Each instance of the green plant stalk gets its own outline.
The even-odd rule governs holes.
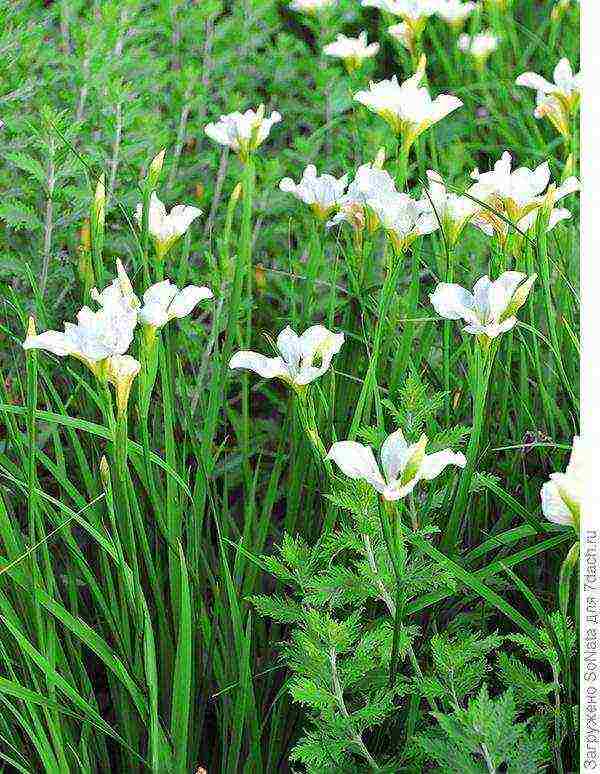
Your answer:
[[[403,140],[399,135],[398,140],[396,166],[396,186],[399,191],[403,190],[407,182],[410,147],[407,147]]]
[[[425,31],[430,38],[433,47],[439,57],[444,70],[444,76],[449,85],[453,86],[457,75],[458,69],[452,60],[457,49],[457,45],[452,45],[446,50],[446,41],[442,42],[438,35],[434,24],[429,23]],[[452,59],[448,55],[448,50],[453,53]],[[418,55],[416,63],[418,65]]]
[[[386,326],[386,320],[396,285],[396,281],[403,264],[402,256],[397,256],[395,262],[388,268],[380,294],[378,315],[373,346],[367,372],[355,409],[348,436],[348,440],[354,439],[363,421],[363,416],[366,407],[372,396],[377,389],[377,374],[378,364],[384,330]]]
[[[100,288],[104,287],[104,273],[103,254],[105,234],[105,228],[104,211],[103,206],[101,213],[98,209],[95,197],[90,208],[90,248],[92,268],[96,286]],[[86,299],[90,288],[87,287],[88,282],[86,274],[86,280],[85,295]]]
[[[415,323],[412,321],[416,315],[418,306],[420,283],[419,261],[420,255],[420,250],[414,243],[411,249],[411,279],[404,308],[406,316],[400,343],[399,356],[394,369],[395,374],[394,379],[395,383],[401,381],[406,371],[410,358],[414,334]],[[393,319],[391,328],[396,329],[396,324]]]
[[[309,240],[308,253],[308,259],[306,265],[306,280],[303,287],[304,290],[302,303],[303,315],[303,325],[307,327],[314,318],[315,297],[314,293],[315,281],[322,271],[323,265],[323,247],[321,239],[323,224],[319,219],[313,216],[311,226],[311,235]]]
[[[546,223],[547,218],[540,216],[538,220],[537,238],[538,254],[543,293],[544,303],[550,338],[553,348],[553,352],[561,381],[575,411],[578,412],[579,402],[574,392],[569,378],[566,372],[561,355],[561,344],[556,322],[557,316],[552,304],[550,278],[550,269],[548,257]]]
[[[119,534],[110,470],[107,465],[106,471],[101,468],[101,475],[105,496],[106,507],[112,532],[112,540],[116,554],[115,558],[122,577],[125,577],[127,565]],[[128,658],[131,652],[131,643],[130,638],[131,626],[129,613],[132,608],[132,601],[130,595],[127,595],[127,584],[117,584],[119,598],[118,613],[120,617],[120,626],[116,635],[122,644],[122,654]],[[109,592],[111,600],[115,600],[117,595],[110,593],[112,588],[112,576],[110,576]],[[105,576],[105,583],[109,578],[109,576]]]
[[[503,359],[503,365],[506,377],[505,383],[501,392],[499,412],[500,411],[499,426],[505,428],[509,426],[508,417],[508,411],[509,395],[512,384],[512,362],[514,343],[514,331],[512,330],[506,333],[506,344]]]
[[[327,456],[327,450],[321,438],[318,428],[314,403],[310,388],[306,387],[301,391],[297,391],[295,403],[301,423],[301,425],[308,438],[315,453],[316,461],[320,464],[324,464],[327,469],[328,475],[333,473],[331,462]]]
[[[452,338],[452,328],[453,322],[449,320],[445,320],[443,324],[443,387],[445,394],[445,415],[446,423],[449,427],[451,420],[451,414],[452,398],[450,388],[451,381],[450,376],[451,371],[450,366],[450,350]],[[453,247],[449,245],[447,237],[443,238],[446,255],[446,263],[445,282],[450,283],[454,282],[454,252]]]
[[[38,484],[36,463],[37,455],[36,428],[36,413],[38,397],[37,365],[37,351],[29,350],[26,356],[27,406],[27,495],[29,542],[32,547],[37,544],[38,536],[42,537],[44,529],[37,493]],[[48,652],[50,659],[54,659],[56,645],[54,628],[50,623],[46,626],[43,619],[36,589],[38,584],[43,588],[52,588],[52,567],[46,544],[43,543],[44,573],[38,566],[35,550],[30,553],[29,571],[31,579],[31,589],[32,611],[37,639],[40,648]],[[44,710],[58,760],[61,765],[67,765],[65,754],[65,746],[59,718],[57,711]],[[52,680],[46,679],[46,687],[50,698],[54,700],[56,696],[55,686]]]
[[[37,350],[29,350],[26,355],[27,405],[26,425],[27,429],[27,468],[28,498],[27,502],[29,541],[32,546],[36,544],[37,538],[37,491],[36,446],[36,413],[38,397],[37,370]],[[35,584],[40,581],[41,575],[37,564],[35,552],[30,555],[30,566],[29,570],[33,583],[32,596],[37,614],[38,635],[41,637],[40,646],[44,645],[42,620],[39,616],[39,607],[36,602]]]
[[[459,535],[461,520],[465,514],[467,509],[469,491],[477,460],[485,416],[485,408],[490,376],[497,347],[497,342],[489,342],[486,346],[477,341],[474,346],[471,380],[473,395],[473,425],[466,454],[467,462],[460,478],[457,492],[453,504],[449,519],[445,529],[441,544],[441,550],[454,553]]]
[[[329,655],[333,690],[339,710],[351,726],[351,731],[353,740],[360,752],[367,762],[372,770],[379,771],[380,768],[369,752],[360,733],[354,730],[350,714],[346,706],[343,694],[343,690],[339,679],[337,667],[337,656],[335,650],[332,650]]]
[[[245,284],[246,315],[242,341],[247,349],[250,345],[252,329],[252,213],[255,182],[255,162],[251,153],[244,166],[242,183],[243,189],[240,256]],[[249,374],[243,373],[241,377],[242,383],[242,411],[241,448],[246,496],[250,497],[252,485],[252,478],[250,464],[250,427],[249,404]]]
[[[180,287],[184,287],[188,281],[189,267],[189,261],[191,246],[191,230],[188,230],[181,240],[180,254],[176,272],[176,284]]]
[[[559,581],[558,597],[559,599],[559,608],[563,617],[563,621],[565,624],[568,616],[568,611],[570,596],[571,582],[573,574],[578,569],[580,544],[578,539],[571,548],[561,566]]]
[[[218,427],[220,414],[226,397],[230,371],[229,363],[235,339],[239,308],[243,287],[243,267],[239,258],[232,267],[230,249],[233,218],[239,198],[239,183],[229,199],[225,222],[225,226],[220,253],[220,266],[223,277],[223,285],[231,280],[232,285],[229,300],[224,342],[220,357],[219,367],[214,369],[214,376],[211,382],[206,415],[206,429],[201,442],[202,459],[201,463],[208,476],[214,464],[214,456],[210,453]],[[199,505],[203,509],[205,494],[205,487],[199,498]]]
[[[169,543],[168,558],[171,599],[174,626],[177,630],[179,623],[180,597],[182,580],[180,576],[181,567],[176,547],[181,538],[181,511],[178,493],[171,480],[167,478],[166,485],[166,524]],[[174,401],[174,383],[172,369],[172,359],[170,341],[170,330],[166,327],[163,332],[163,338],[159,353],[159,360],[161,375],[161,386],[165,456],[167,462],[173,469],[177,469],[177,458],[174,432],[176,417]]]
[[[549,394],[542,368],[542,362],[539,344],[537,336],[532,337],[533,360],[540,391],[542,402],[542,406],[551,435],[554,436],[555,432],[555,415],[558,409],[554,398]],[[527,274],[530,275],[534,273],[534,266],[531,246],[527,243],[525,247],[525,254],[527,269]],[[531,327],[535,327],[535,318],[534,305],[529,303],[528,314]]]
[[[140,587],[140,577],[135,539],[128,492],[128,425],[126,412],[117,412],[116,420],[112,408],[112,398],[108,385],[103,381],[103,386],[107,415],[112,436],[112,448],[115,472],[115,504],[119,523],[123,532],[124,556],[133,574],[134,580],[138,588]],[[136,611],[136,615],[141,612]],[[136,622],[141,623],[141,619]]]
[[[302,391],[296,393],[295,404],[302,429],[307,436],[319,469],[320,465],[324,465],[328,479],[333,480],[333,467],[331,461],[327,455],[327,450],[319,432],[317,418],[311,388],[307,387]],[[334,507],[328,507],[323,523],[314,526],[320,527],[322,531],[328,532],[332,529],[336,514]],[[298,489],[292,488],[299,498],[295,502],[298,508],[293,511],[297,514],[300,508],[300,490],[303,481],[299,478],[296,482]],[[295,472],[298,472],[298,468],[294,468]],[[290,525],[286,521],[286,528]],[[302,457],[298,457],[299,463]],[[329,413],[328,408],[325,413]]]
[[[114,450],[117,511],[123,531],[124,552],[133,576],[134,587],[138,589],[142,588],[138,562],[138,554],[129,498],[128,477],[128,442],[127,413],[118,411],[114,427]],[[129,698],[121,686],[115,685],[116,697],[124,725],[127,730],[127,736],[133,749],[138,747],[140,730],[132,711]],[[133,652],[128,656],[134,670],[140,677],[143,673],[143,655],[139,638],[132,636]],[[143,631],[143,612],[137,599],[132,599],[134,619],[131,623],[134,631]],[[138,768],[130,753],[126,753],[127,764],[133,772]]]
[[[402,578],[404,574],[404,567],[406,554],[401,533],[396,530],[395,536],[392,525],[401,518],[393,502],[384,501],[383,506],[380,510],[380,521],[390,560],[393,568],[396,585],[396,594],[394,624],[394,629],[389,678],[390,686],[394,683],[398,668],[399,654],[399,637],[404,605],[404,601],[402,593]]]
[[[559,609],[562,617],[563,626],[566,632],[572,577],[579,567],[580,544],[578,539],[570,549],[561,567],[558,588]],[[564,657],[566,690],[568,703],[567,710],[569,719],[568,726],[572,740],[574,760],[577,758],[577,737],[571,715],[573,703],[572,694],[572,681],[571,666],[569,656],[565,648]],[[555,726],[556,744],[560,757],[561,738],[560,733],[560,726],[557,721]],[[555,710],[557,719],[560,719],[560,691],[557,687],[556,694],[556,705]],[[554,679],[558,686],[557,675]],[[575,590],[578,591],[578,585]]]
[[[53,228],[54,227],[53,218],[54,191],[56,183],[56,145],[55,138],[51,130],[47,144],[48,154],[48,164],[45,183],[46,195],[43,237],[43,255],[41,275],[39,288],[42,299],[44,298],[47,282],[51,256]]]
[[[559,674],[556,665],[552,664],[552,669],[553,679],[555,686],[554,694],[555,698],[554,713],[554,748],[553,752],[558,774],[564,774],[564,770],[561,753],[562,741],[560,713],[561,715],[561,704]]]
[[[149,413],[152,393],[155,386],[158,368],[160,342],[156,331],[145,325],[142,333],[140,361],[141,365],[137,388],[137,399],[138,419],[144,454],[144,462],[148,493],[152,501],[155,513],[161,512],[162,508],[160,499],[157,489],[150,455],[151,451],[151,446],[149,430]]]
[[[142,187],[142,213],[140,231],[140,242],[141,258],[144,284],[145,288],[151,286],[151,274],[149,262],[149,213],[152,190],[151,186],[146,183]]]

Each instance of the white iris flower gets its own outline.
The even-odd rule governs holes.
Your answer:
[[[150,235],[154,242],[158,260],[162,259],[175,243],[186,233],[192,222],[203,213],[200,209],[192,206],[182,205],[175,205],[168,214],[165,206],[153,191],[151,196],[148,217],[148,226]],[[138,203],[135,214],[136,219],[141,227],[143,205]]]
[[[244,162],[252,152],[256,150],[269,135],[273,125],[282,120],[281,114],[274,110],[268,118],[265,114],[265,106],[261,104],[256,111],[249,109],[244,113],[236,112],[226,115],[222,115],[217,123],[209,123],[204,130],[206,135],[221,145],[228,146],[241,157]]]
[[[427,455],[425,451],[428,440],[424,434],[418,442],[408,445],[400,429],[388,436],[383,444],[380,452],[381,470],[377,463],[372,448],[354,441],[345,441],[334,443],[329,451],[328,458],[334,461],[345,475],[352,479],[367,481],[386,501],[394,501],[406,497],[421,480],[433,480],[449,465],[464,467],[467,461],[462,453],[455,453],[449,449]]]
[[[324,374],[329,369],[333,356],[339,352],[344,342],[344,333],[335,334],[320,324],[307,329],[302,335],[298,336],[290,327],[286,327],[278,336],[276,345],[280,355],[270,358],[252,351],[240,351],[234,354],[230,362],[230,368],[235,369],[239,368],[253,371],[265,378],[279,378],[301,392],[307,385]]]
[[[291,194],[301,201],[310,206],[316,216],[321,220],[325,220],[337,206],[343,196],[349,176],[345,175],[338,179],[329,174],[317,175],[316,167],[311,164],[306,167],[298,185],[289,177],[284,178],[280,181],[279,188],[283,191]]]
[[[555,67],[553,75],[554,83],[550,82],[540,75],[533,72],[525,72],[516,79],[515,84],[536,90],[536,107],[534,111],[535,119],[547,118],[561,135],[568,138],[571,132],[570,127],[571,119],[579,107],[581,87],[581,73],[574,73],[568,58],[562,58]]]
[[[487,275],[479,279],[471,292],[456,284],[450,283],[440,283],[430,296],[430,300],[436,311],[442,317],[452,320],[464,320],[467,324],[463,331],[474,335],[483,337],[488,341],[513,328],[517,323],[516,313],[525,302],[536,279],[535,274],[530,277],[520,272],[506,270],[496,281],[491,281]]]
[[[167,279],[151,286],[143,295],[143,304],[139,312],[139,321],[154,331],[163,326],[173,319],[186,317],[201,300],[212,298],[213,294],[209,287],[189,285],[181,290]]]
[[[584,471],[583,472],[584,457],[579,437],[575,435],[568,465],[564,473],[558,472],[551,474],[549,481],[544,484],[541,490],[542,509],[545,517],[550,521],[558,524],[571,525],[578,529],[580,520],[580,511],[583,487]]]
[[[380,45],[376,41],[368,45],[367,36],[367,32],[362,30],[357,38],[348,37],[342,34],[338,34],[335,41],[324,46],[323,50],[325,55],[342,59],[348,72],[352,72],[360,67],[364,59],[370,58],[376,55],[379,51]]]
[[[455,96],[444,94],[432,99],[428,89],[419,85],[425,75],[426,58],[422,56],[415,74],[400,84],[394,75],[391,80],[384,80],[376,83],[370,82],[368,90],[358,91],[353,98],[382,117],[402,139],[404,149],[408,151],[418,136],[452,112],[463,105],[462,101]]]

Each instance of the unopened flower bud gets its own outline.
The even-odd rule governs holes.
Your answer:
[[[89,218],[86,218],[80,230],[80,249],[88,252],[91,248],[90,227],[90,222]]]
[[[101,174],[98,180],[95,191],[92,214],[98,224],[104,224],[105,218],[105,205],[106,201],[105,180],[104,174]]]
[[[154,158],[150,164],[147,176],[148,187],[153,190],[157,187],[163,165],[166,152],[166,148],[163,148]]]
[[[566,161],[561,178],[561,182],[563,182],[567,179],[575,174],[575,162],[574,157],[572,153],[570,153]]]
[[[373,168],[382,169],[385,163],[386,158],[386,154],[385,147],[381,147],[378,151],[373,162]]]
[[[109,489],[111,485],[110,470],[106,456],[103,455],[100,461],[99,468],[102,484],[105,491]]]
[[[115,386],[116,396],[117,412],[120,417],[126,415],[129,396],[134,377],[139,373],[141,365],[135,358],[127,355],[121,356],[115,356],[109,359],[107,370],[107,380]]]
[[[231,195],[231,200],[235,205],[240,198],[242,193],[243,187],[241,182],[238,182],[234,188]]]

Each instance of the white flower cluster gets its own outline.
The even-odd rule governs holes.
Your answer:
[[[450,245],[456,244],[466,224],[470,222],[489,235],[497,234],[502,241],[507,238],[511,222],[521,232],[532,231],[545,204],[549,206],[548,231],[561,221],[571,217],[571,211],[553,205],[565,197],[580,190],[580,181],[572,175],[559,186],[552,185],[549,165],[545,161],[532,171],[524,166],[512,171],[512,158],[507,150],[495,164],[492,171],[481,173],[477,168],[470,174],[475,183],[462,195],[450,192],[439,174],[431,169],[427,173],[429,184],[419,201],[398,191],[390,174],[375,163],[362,164],[346,191],[347,175],[337,178],[327,174],[319,176],[314,165],[307,166],[299,183],[295,184],[289,177],[280,182],[281,190],[291,193],[309,206],[318,217],[324,220],[334,213],[327,226],[348,222],[358,230],[365,228],[371,233],[380,227],[388,232],[398,250],[407,247],[414,237],[431,233],[441,226]]]
[[[309,165],[305,170],[299,184],[295,185],[291,179],[285,177],[280,184],[281,190],[291,193],[310,206],[317,216],[324,220],[335,210],[335,216],[326,224],[330,226],[347,221],[359,231],[366,227],[371,233],[380,227],[386,232],[397,252],[401,252],[419,236],[430,234],[440,226],[428,199],[415,200],[407,194],[398,192],[389,173],[373,164],[363,164],[357,171],[356,176],[346,191],[347,175],[337,179],[329,175],[317,176],[315,166]]]
[[[462,101],[455,96],[444,94],[432,99],[428,88],[419,85],[425,76],[426,59],[422,55],[415,74],[400,84],[396,76],[376,83],[370,82],[369,89],[356,92],[354,99],[384,119],[402,140],[403,146],[407,152],[416,139],[427,129],[463,105]]]
[[[348,71],[351,72],[357,69],[365,59],[373,57],[379,52],[380,46],[377,42],[368,44],[367,39],[367,32],[362,30],[357,38],[348,37],[342,34],[338,34],[335,41],[323,47],[323,52],[328,56],[342,59]]]
[[[171,248],[188,229],[192,222],[203,213],[200,209],[192,206],[176,205],[168,214],[164,205],[153,191],[151,196],[148,217],[148,230],[155,244],[158,260],[162,259]],[[142,225],[143,204],[138,203],[135,213],[135,217],[141,228]]]
[[[425,28],[428,18],[436,14],[447,23],[457,30],[461,28],[469,15],[478,8],[478,4],[474,2],[463,2],[459,0],[362,0],[361,5],[365,7],[374,7],[389,14],[399,17],[402,21],[388,28],[388,33],[410,51],[414,51],[415,45],[420,38]]]
[[[585,456],[581,444],[580,438],[575,435],[569,462],[565,473],[556,472],[550,475],[550,480],[544,484],[541,491],[542,509],[545,516],[548,520],[557,524],[573,526],[577,530],[579,529],[581,501],[583,496]]]
[[[458,49],[472,56],[479,67],[483,66],[489,57],[498,47],[500,39],[490,30],[471,36],[465,33],[459,36],[457,43]]]
[[[466,460],[463,454],[447,449],[429,455],[425,453],[428,438],[424,435],[417,443],[408,445],[401,430],[397,430],[388,437],[381,449],[382,476],[370,447],[351,441],[333,443],[328,455],[348,477],[363,480],[372,485],[385,500],[392,501],[403,498],[411,492],[420,480],[431,480],[439,475],[449,465],[464,467]],[[277,348],[279,355],[270,358],[252,351],[239,351],[231,359],[229,368],[250,370],[265,378],[279,378],[301,394],[310,383],[324,374],[329,368],[333,358],[340,350],[344,342],[344,333],[335,334],[323,326],[317,325],[307,329],[300,337],[288,326],[277,337]]]
[[[532,72],[525,72],[516,78],[516,85],[527,87],[536,91],[536,107],[534,111],[535,118],[547,118],[561,135],[569,139],[571,132],[571,120],[579,107],[581,86],[581,73],[574,73],[571,65],[568,59],[562,58],[555,67],[553,75],[554,83],[550,82],[540,75]]]
[[[68,322],[64,323],[64,332],[51,330],[38,334],[30,330],[23,344],[24,349],[41,349],[61,357],[72,356],[84,363],[100,381],[112,383],[116,389],[119,412],[125,411],[131,385],[141,366],[138,360],[126,354],[132,342],[136,325],[140,322],[152,333],[172,319],[184,317],[190,313],[200,300],[213,297],[209,288],[190,285],[181,290],[167,279],[151,286],[143,295],[143,306],[138,300],[122,263],[118,259],[117,266],[118,277],[100,293],[94,288],[89,295],[100,306],[96,312],[85,306],[77,313],[77,324]]]
[[[472,222],[488,235],[497,234],[501,240],[505,239],[509,230],[507,220],[514,224],[522,232],[526,232],[535,227],[538,216],[546,203],[550,208],[547,230],[551,230],[561,221],[571,217],[570,211],[563,208],[555,208],[554,204],[567,196],[580,190],[581,186],[579,180],[573,176],[568,177],[560,186],[550,186],[551,173],[548,163],[544,162],[533,170],[523,167],[512,170],[512,156],[507,150],[495,164],[492,171],[481,173],[476,168],[471,174],[471,178],[477,182],[467,191],[470,195],[488,205],[480,210]]]
[[[269,117],[265,116],[265,106],[261,104],[256,111],[249,109],[244,113],[236,112],[221,116],[218,122],[207,124],[204,129],[206,135],[217,143],[229,147],[240,156],[241,160],[245,161],[269,136],[272,126],[283,119],[277,111],[273,111]]]

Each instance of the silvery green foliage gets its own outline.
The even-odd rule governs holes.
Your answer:
[[[453,631],[436,635],[430,640],[431,666],[421,679],[407,679],[405,690],[409,694],[418,692],[436,707],[432,714],[435,721],[430,727],[418,734],[410,749],[410,756],[416,771],[421,766],[441,774],[449,774],[456,771],[479,773],[502,770],[515,774],[522,771],[534,773],[542,771],[551,759],[550,737],[554,716],[554,692],[556,688],[551,676],[539,672],[539,664],[527,664],[505,649],[513,637],[503,638],[496,634],[486,636],[459,625]]]
[[[518,709],[511,689],[493,699],[485,686],[463,707],[458,707],[448,713],[434,713],[440,730],[419,736],[418,743],[428,758],[434,760],[437,765],[427,769],[438,774],[448,774],[459,771],[465,774],[484,774],[491,771],[504,771],[508,774],[536,774],[544,770],[551,759],[547,730],[542,720],[536,719],[530,722],[518,720]]]
[[[408,669],[410,648],[421,650],[423,631],[409,615],[398,621],[397,644],[400,668],[392,671],[392,658],[396,604],[409,605],[423,594],[455,590],[455,582],[447,571],[406,544],[402,550],[402,571],[398,587],[396,571],[390,560],[382,525],[380,508],[376,491],[365,482],[342,480],[326,498],[337,514],[336,527],[313,544],[287,533],[274,553],[261,557],[262,566],[281,582],[284,591],[252,598],[258,612],[290,628],[280,652],[290,672],[289,692],[292,700],[303,707],[306,720],[303,734],[294,748],[290,759],[303,764],[307,772],[362,771],[371,754],[384,771],[392,771],[408,760],[397,744],[388,745],[378,757],[374,741],[381,734],[402,734],[410,703],[405,674]],[[446,438],[436,431],[435,415],[441,404],[416,375],[394,396],[401,408],[396,408],[391,398],[385,405],[391,416],[404,418],[411,433],[430,432],[437,450]],[[472,653],[482,656],[501,643],[498,636],[480,642],[476,636],[470,652],[463,648],[464,659],[454,671],[463,696],[486,671]],[[383,434],[375,428],[361,430],[360,439],[378,444]],[[429,484],[440,493],[445,490],[442,476]],[[436,528],[430,523],[419,533],[427,538]],[[465,428],[455,428],[454,442],[464,437]]]
[[[293,130],[301,123],[310,135],[323,125],[326,105],[321,95],[333,72],[343,88],[338,64],[332,58],[323,69],[314,68],[314,59],[302,35],[303,15],[290,25],[275,2],[242,2],[225,5],[219,0],[173,3],[173,14],[161,3],[142,4],[139,0],[104,0],[95,12],[92,4],[71,0],[33,9],[30,3],[18,1],[0,9],[0,47],[6,62],[1,98],[3,199],[0,205],[0,221],[8,227],[0,229],[0,276],[25,276],[25,260],[38,272],[43,241],[47,199],[53,202],[49,282],[56,288],[73,287],[73,296],[78,295],[76,260],[80,231],[88,212],[90,194],[102,169],[107,175],[107,216],[106,251],[129,261],[135,248],[135,223],[131,215],[139,201],[138,178],[160,148],[168,146],[160,195],[168,209],[181,202],[204,210],[203,220],[193,227],[191,250],[206,250],[205,234],[220,234],[227,198],[237,181],[236,161],[203,134],[204,126],[241,107],[240,94],[268,94],[267,115],[276,108],[286,119],[271,132],[268,155],[258,170],[260,188],[272,190],[282,177],[293,175],[310,161],[304,137]],[[266,218],[268,226],[260,231],[265,254],[277,256],[288,229],[283,211],[293,210],[283,195],[256,202],[257,218]],[[341,125],[332,166],[338,170],[350,144],[350,133]],[[65,34],[47,42],[48,23],[60,28],[62,6],[68,7]],[[56,315],[68,318],[75,305],[68,293],[60,299],[69,307]],[[24,261],[16,266],[8,263],[7,254],[18,253]],[[54,184],[50,197],[47,186],[51,162],[54,169]],[[311,154],[326,141],[323,137],[311,143]],[[231,46],[231,40],[243,40],[241,46]]]
[[[289,691],[291,698],[305,709],[305,731],[291,752],[291,760],[303,764],[309,772],[359,771],[367,759],[361,746],[369,749],[369,738],[393,719],[399,708],[399,686],[388,681],[393,639],[393,625],[382,598],[390,600],[394,593],[394,578],[379,527],[375,501],[367,487],[350,485],[333,493],[329,500],[343,511],[339,528],[311,546],[301,539],[286,535],[275,556],[262,556],[263,565],[289,589],[285,595],[261,596],[252,598],[258,612],[293,627],[281,648],[282,657],[291,672]],[[422,558],[406,557],[404,594],[407,601],[425,589],[451,584],[451,580]],[[399,634],[399,655],[405,660],[409,647],[420,632],[417,626],[408,623],[401,626]],[[365,556],[365,535],[372,547],[372,562]],[[391,766],[391,759],[379,763]]]

